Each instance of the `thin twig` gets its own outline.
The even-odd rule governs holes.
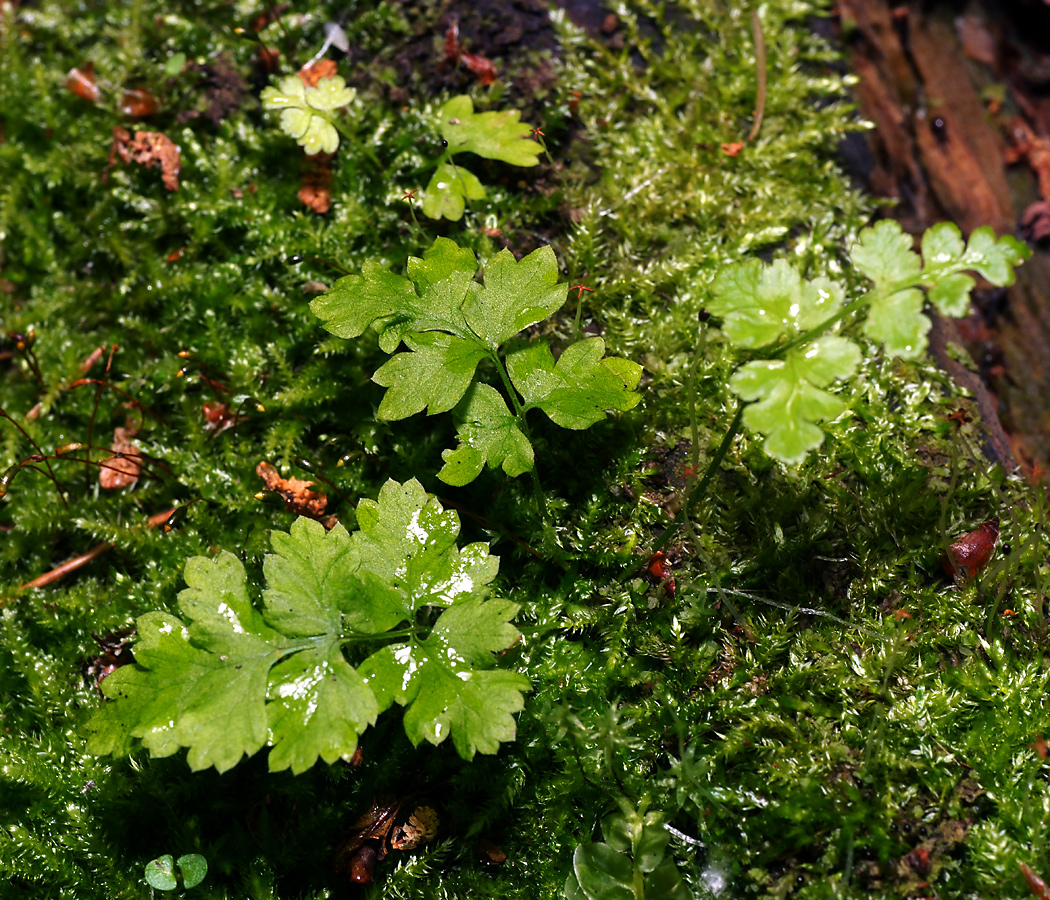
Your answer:
[[[115,545],[110,542],[105,542],[94,547],[85,553],[63,563],[46,573],[22,585],[20,590],[40,588],[48,586],[80,568],[109,551]],[[147,526],[153,528],[167,522],[177,508],[172,508],[151,516],[147,521]]]
[[[753,9],[751,19],[756,56],[756,76],[757,84],[756,101],[753,124],[747,139],[749,143],[754,141],[759,134],[763,119],[767,95],[767,61],[765,39],[758,11]]]

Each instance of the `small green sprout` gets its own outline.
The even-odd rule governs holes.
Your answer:
[[[312,155],[319,152],[334,153],[339,144],[339,135],[334,122],[333,112],[352,103],[356,97],[356,91],[346,86],[345,80],[339,75],[321,79],[315,87],[307,87],[297,74],[282,78],[278,86],[265,88],[260,96],[266,109],[282,109],[280,122],[282,130],[303,146],[307,154]]]
[[[188,854],[180,856],[176,862],[169,853],[151,861],[146,865],[144,873],[145,880],[152,888],[162,891],[174,891],[178,886],[178,879],[175,873],[176,865],[181,876],[184,889],[193,888],[202,882],[206,875],[208,868],[206,859],[198,854]]]

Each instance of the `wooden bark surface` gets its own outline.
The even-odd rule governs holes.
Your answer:
[[[1050,101],[1044,96],[1050,83],[1050,48],[1031,43],[1050,39],[1050,8],[1036,9],[1024,2],[955,4],[892,3],[887,0],[840,0],[838,7],[843,34],[858,81],[856,95],[862,115],[876,126],[869,136],[872,163],[866,174],[871,191],[898,201],[888,212],[915,236],[937,221],[954,220],[966,235],[981,224],[1031,240],[1050,240],[1050,205],[1040,193],[1040,180],[1050,193],[1050,142],[1042,143],[1050,132]],[[989,290],[975,294],[976,313],[966,320],[938,320],[931,336],[931,352],[961,385],[972,391],[989,430],[988,455],[1005,463],[1044,464],[1050,457],[1050,255],[1038,244],[1033,258],[1019,271],[1017,284],[1003,291]],[[951,358],[946,348],[951,342],[966,347],[977,364],[972,371]]]

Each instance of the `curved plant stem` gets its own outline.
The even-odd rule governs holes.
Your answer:
[[[730,426],[710,462],[703,476],[687,493],[683,500],[681,508],[673,521],[665,530],[651,549],[651,554],[655,554],[667,546],[686,520],[693,505],[704,495],[712,477],[723,461],[733,441],[740,431],[745,404],[740,402]],[[628,573],[628,577],[635,575],[643,569],[647,561],[640,562]]]
[[[757,10],[753,10],[751,18],[752,29],[756,55],[756,76],[757,82],[755,112],[755,118],[750,132],[746,140],[750,143],[757,138],[761,128],[767,96],[767,61],[765,40],[760,18]]]

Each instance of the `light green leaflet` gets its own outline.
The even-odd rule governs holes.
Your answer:
[[[439,131],[447,145],[445,152],[424,192],[423,211],[430,218],[458,221],[464,213],[466,201],[483,199],[486,195],[485,188],[474,174],[452,159],[455,154],[469,153],[523,167],[536,166],[543,147],[530,138],[531,126],[519,121],[520,113],[516,110],[475,113],[472,98],[461,94],[447,101],[438,114]]]
[[[512,645],[520,635],[510,622],[517,604],[485,596],[485,588],[497,575],[498,562],[481,543],[458,547],[459,519],[413,481],[385,484],[377,502],[362,500],[356,513],[360,529],[350,534],[338,524],[328,532],[316,521],[300,517],[288,533],[275,532],[263,567],[266,581],[261,610],[250,602],[246,571],[236,555],[223,551],[214,558],[194,557],[186,565],[187,588],[179,594],[180,617],[154,611],[139,618],[134,665],[122,667],[104,679],[103,690],[110,699],[92,718],[89,751],[98,754],[127,754],[136,738],[155,756],[167,756],[187,747],[190,768],[224,771],[269,744],[269,769],[303,772],[321,759],[329,763],[352,756],[360,736],[394,701],[407,707],[404,724],[412,743],[439,743],[450,737],[462,757],[495,752],[501,742],[515,739],[514,713],[521,710],[528,681],[517,672],[492,669],[494,654]],[[430,630],[418,628],[416,613],[426,606],[443,610]],[[369,655],[356,669],[346,649]]]
[[[352,103],[356,97],[356,91],[346,86],[344,79],[340,75],[321,79],[315,87],[307,87],[298,75],[291,75],[280,80],[278,87],[269,86],[262,91],[261,98],[264,108],[281,110],[281,127],[284,132],[295,139],[311,155],[321,152],[334,154],[339,144],[339,134],[332,122],[333,111]]]
[[[935,224],[921,239],[921,256],[912,249],[913,241],[894,220],[884,220],[862,231],[850,254],[855,267],[872,281],[875,288],[845,307],[842,287],[824,278],[807,281],[783,259],[767,266],[755,259],[725,267],[715,278],[708,310],[722,319],[722,331],[731,343],[756,352],[759,357],[742,365],[730,379],[730,388],[749,405],[743,410],[743,424],[764,436],[767,453],[788,464],[799,464],[823,441],[824,433],[818,422],[834,419],[848,409],[845,401],[825,389],[852,376],[861,360],[861,350],[853,341],[833,333],[843,313],[866,311],[862,332],[892,355],[915,360],[925,352],[931,321],[922,311],[927,299],[943,316],[967,315],[974,279],[965,272],[973,270],[998,287],[1013,282],[1015,268],[1031,251],[1010,236],[996,239],[990,228],[978,228],[965,246],[958,228],[950,223]]]

